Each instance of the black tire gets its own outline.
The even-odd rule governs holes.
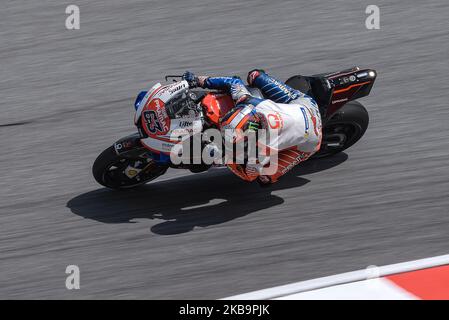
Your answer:
[[[341,152],[349,148],[361,139],[368,127],[369,121],[369,116],[367,111],[363,105],[357,101],[351,101],[346,104],[323,125],[323,142],[320,151],[313,156],[317,158],[327,157]]]
[[[99,184],[112,189],[128,189],[142,185],[156,178],[164,173],[168,168],[156,166],[150,170],[140,173],[133,178],[130,178],[124,174],[123,170],[127,167],[130,162],[140,160],[142,159],[132,159],[119,156],[115,151],[114,146],[111,146],[102,152],[96,159],[92,168],[92,172],[95,179]],[[117,169],[112,169],[112,167],[116,167]]]

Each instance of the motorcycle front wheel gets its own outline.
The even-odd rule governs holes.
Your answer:
[[[99,184],[112,189],[127,189],[139,186],[149,182],[155,179],[166,172],[167,168],[159,166],[151,158],[131,158],[118,155],[113,145],[102,152],[96,159],[92,168],[92,172],[95,179]]]

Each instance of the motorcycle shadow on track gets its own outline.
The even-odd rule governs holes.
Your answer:
[[[206,173],[173,178],[165,181],[157,181],[133,190],[114,191],[103,188],[79,195],[68,201],[67,206],[72,212],[85,218],[105,223],[134,223],[133,219],[159,219],[164,221],[151,227],[151,232],[162,235],[170,235],[183,233],[191,231],[196,227],[204,227],[224,223],[247,215],[260,210],[269,208],[282,204],[285,200],[271,192],[275,191],[301,187],[311,181],[300,176],[329,169],[346,161],[348,157],[344,152],[329,158],[310,160],[295,168],[274,185],[264,188],[255,183],[248,183],[240,180],[225,168],[212,170]]]

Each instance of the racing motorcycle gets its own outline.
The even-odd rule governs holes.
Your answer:
[[[229,93],[200,88],[188,89],[188,84],[178,75],[169,75],[165,77],[166,84],[158,83],[149,90],[140,92],[134,106],[136,110],[134,120],[138,132],[124,137],[105,150],[96,158],[92,169],[95,180],[103,186],[114,189],[132,188],[149,182],[164,174],[168,168],[188,169],[195,173],[208,170],[212,165],[203,163],[175,164],[170,160],[169,151],[173,145],[168,136],[164,138],[164,133],[168,133],[170,125],[176,124],[177,128],[182,128],[184,124],[198,133],[210,128],[218,128],[220,119],[235,106]],[[296,75],[289,78],[286,84],[312,97],[318,104],[322,118],[323,128],[323,138],[321,148],[313,157],[317,158],[328,157],[347,149],[361,139],[367,129],[369,121],[368,111],[356,99],[369,95],[377,75],[375,70],[355,67],[349,69],[337,72],[320,74],[310,76]],[[249,88],[253,96],[263,98],[262,92],[256,88]],[[159,139],[148,139],[157,131]],[[161,152],[165,147],[167,152]],[[160,144],[156,146],[151,143]]]

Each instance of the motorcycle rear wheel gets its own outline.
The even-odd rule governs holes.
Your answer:
[[[369,116],[367,111],[363,105],[357,101],[351,101],[346,104],[329,120],[325,124],[323,128],[323,139],[321,149],[313,156],[316,158],[328,157],[341,152],[349,148],[361,139],[368,127],[369,121]]]

